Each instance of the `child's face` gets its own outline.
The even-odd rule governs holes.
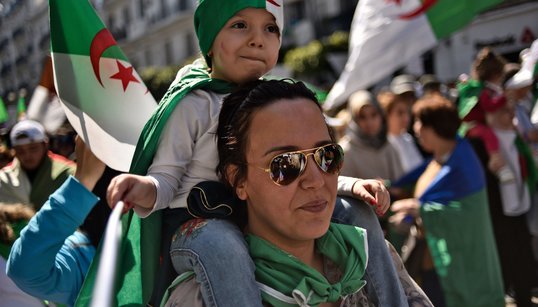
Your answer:
[[[280,44],[280,31],[272,14],[263,9],[248,8],[240,11],[230,19],[220,31],[216,38],[210,51],[212,63],[212,77],[224,80],[238,84],[242,84],[248,81],[256,79],[262,76],[272,69],[276,65]]]

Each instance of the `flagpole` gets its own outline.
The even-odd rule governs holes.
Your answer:
[[[116,270],[118,259],[118,251],[121,241],[122,228],[121,219],[121,214],[125,204],[120,200],[114,208],[108,220],[104,238],[104,242],[99,265],[95,287],[93,291],[93,298],[91,302],[91,307],[107,307],[112,306],[114,291],[114,287],[116,275]]]

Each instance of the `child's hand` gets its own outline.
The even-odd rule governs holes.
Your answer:
[[[489,158],[488,165],[488,169],[494,173],[498,172],[502,167],[506,165],[506,163],[504,159],[500,153],[498,152],[491,152]]]
[[[152,180],[147,176],[142,176],[130,174],[122,174],[112,179],[107,190],[107,202],[112,209],[118,201],[122,200],[125,204],[124,213],[136,206],[142,207],[150,210],[154,205],[156,198],[156,189]]]
[[[392,204],[391,209],[394,213],[389,219],[389,223],[394,226],[397,231],[401,233],[407,233],[412,225],[414,224],[415,219],[420,218],[420,212],[419,210],[420,206],[419,201],[415,198],[409,198],[396,201]]]
[[[373,179],[357,180],[353,186],[352,192],[355,196],[361,199],[375,207],[375,211],[378,216],[383,216],[388,209],[390,205],[390,194],[385,186],[382,181]]]

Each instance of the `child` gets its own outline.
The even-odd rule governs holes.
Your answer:
[[[501,182],[509,182],[515,179],[513,172],[507,166],[502,156],[499,151],[499,142],[493,131],[489,126],[486,119],[486,113],[491,112],[506,100],[503,94],[502,85],[503,75],[505,62],[504,59],[488,48],[483,48],[478,54],[472,66],[472,76],[474,80],[470,80],[467,82],[459,85],[460,99],[459,113],[463,121],[464,132],[466,136],[478,138],[482,140],[489,155],[488,168],[495,173]]]
[[[166,209],[162,222],[165,227],[163,239],[170,240],[171,230],[194,217],[186,210],[188,194],[193,186],[201,181],[218,180],[215,169],[218,161],[215,135],[222,98],[236,85],[259,78],[273,68],[277,61],[283,25],[282,0],[257,1],[201,0],[195,12],[195,28],[207,67],[200,60],[182,69],[142,134],[131,168],[131,173],[144,175],[125,174],[117,177],[111,182],[107,199],[110,205],[122,200],[141,217],[158,218],[159,210]],[[241,232],[237,226],[225,220],[204,220],[196,219],[184,224],[178,232],[187,231],[191,235],[184,241],[176,242],[171,252],[176,272],[195,271],[198,282],[202,284],[202,294],[205,304],[213,306],[261,306],[260,292],[254,278],[254,268]],[[377,180],[342,179],[342,186],[348,195],[358,196],[375,205],[376,199],[367,192],[377,196],[377,212],[382,215],[388,203],[387,191]],[[382,235],[374,239],[381,247],[377,247],[375,242],[370,243],[372,269],[377,267],[377,278],[396,273],[388,255]],[[372,284],[382,285],[384,289],[372,290],[379,294],[379,302],[393,306],[406,304],[400,284],[381,281]],[[358,223],[359,219],[365,223],[377,220],[366,212],[349,214],[360,206],[346,207],[340,202],[341,221]],[[157,285],[154,297],[158,304],[161,288],[169,286],[165,280],[163,285]],[[143,299],[145,304],[150,297],[146,295]],[[366,228],[377,225],[361,225]],[[153,287],[151,281],[145,287]]]

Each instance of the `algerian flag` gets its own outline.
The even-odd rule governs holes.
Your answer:
[[[361,0],[358,4],[351,27],[350,38],[349,57],[343,72],[331,90],[324,105],[325,110],[334,109],[343,104],[353,92],[369,87],[407,63],[413,58],[434,47],[440,39],[445,38],[471,21],[475,15],[487,8],[502,1],[500,0],[422,0]]]
[[[457,145],[418,199],[420,206],[420,216],[426,230],[426,242],[443,292],[446,306],[505,306],[502,276],[490,215],[487,193],[486,179],[480,162],[469,142],[464,139],[457,139]],[[393,182],[393,186],[402,187],[416,184],[417,180],[430,164],[430,159],[418,169]],[[529,174],[534,184],[536,179],[536,170]],[[530,162],[528,169],[534,168],[534,163]]]
[[[67,117],[71,124],[94,154],[111,168],[122,171],[128,171],[139,135],[144,125],[155,109],[157,104],[141,79],[118,46],[111,34],[97,15],[94,9],[87,0],[49,0],[50,14],[51,43],[55,85]]]
[[[20,121],[26,119],[26,105],[24,96],[20,95],[18,100],[17,107],[17,121]]]
[[[52,63],[51,57],[47,57],[44,64],[40,82],[34,91],[28,105],[27,115],[28,119],[34,120],[40,122],[48,133],[54,134],[60,126],[64,123],[66,117],[61,103],[56,94],[54,82]]]
[[[2,98],[0,96],[0,124],[4,123],[4,122],[8,121],[9,117],[9,115],[6,108],[5,104]]]

